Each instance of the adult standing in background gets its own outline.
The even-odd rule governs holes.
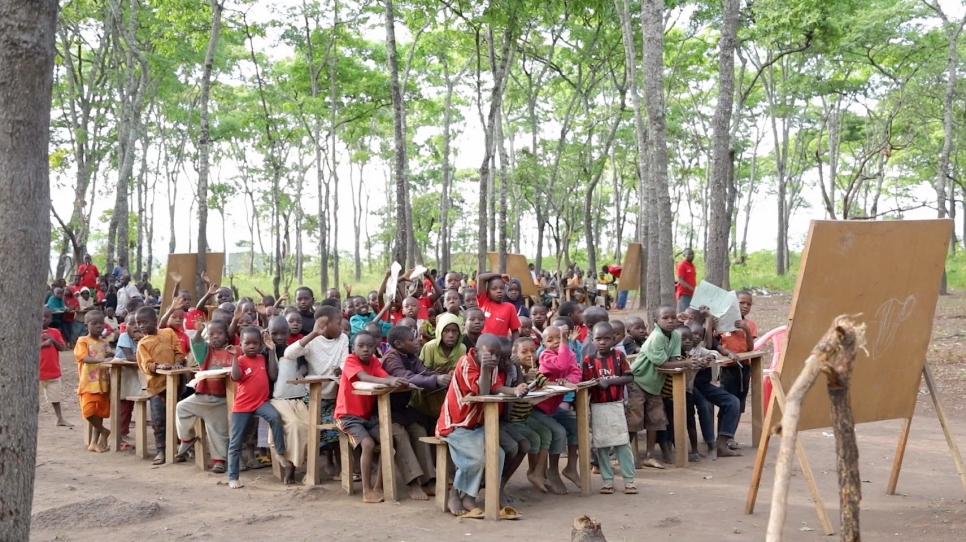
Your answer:
[[[84,257],[84,263],[78,267],[77,273],[80,277],[80,285],[94,291],[97,287],[98,283],[98,277],[100,272],[96,266],[92,262],[91,254],[86,254]]]
[[[677,307],[678,313],[684,312],[690,305],[693,296],[696,283],[696,268],[693,263],[694,253],[691,248],[687,248],[683,253],[685,258],[677,265],[676,275],[677,275],[676,291]]]

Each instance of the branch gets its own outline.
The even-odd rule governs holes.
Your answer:
[[[75,254],[80,252],[80,247],[78,242],[74,233],[63,221],[56,211],[52,204],[50,208],[53,215],[69,239],[74,249]]]

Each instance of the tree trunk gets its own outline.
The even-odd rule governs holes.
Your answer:
[[[440,207],[440,255],[439,272],[443,274],[452,270],[450,238],[451,236],[449,219],[450,207],[450,192],[452,180],[451,152],[453,96],[455,83],[451,81],[448,60],[448,51],[441,51],[440,62],[442,66],[446,88],[444,106],[443,132],[442,181]]]
[[[0,123],[5,127],[0,142],[0,240],[0,253],[7,255],[0,279],[0,343],[5,346],[4,360],[0,365],[0,380],[4,388],[17,396],[0,403],[0,492],[0,539],[14,541],[29,540],[36,460],[38,401],[38,364],[23,361],[39,359],[37,335],[46,273],[22,271],[48,269],[50,242],[50,205],[48,147],[50,138],[50,108],[52,95],[55,33],[58,5],[56,1],[31,0],[19,2],[0,1]]]
[[[717,103],[713,121],[713,161],[710,191],[710,214],[709,235],[706,259],[706,281],[726,288],[729,281],[729,270],[728,241],[731,228],[731,217],[727,210],[728,180],[732,164],[730,129],[734,96],[735,72],[734,59],[740,4],[740,0],[722,0],[723,17],[719,40],[718,77],[718,92]]]
[[[943,102],[943,117],[944,139],[939,161],[936,183],[938,218],[946,218],[946,194],[949,176],[950,158],[953,150],[954,138],[953,100],[955,91],[957,76],[958,57],[957,50],[959,37],[966,22],[966,16],[953,26],[939,7],[936,8],[943,20],[946,30],[948,42],[946,65],[947,79]],[[941,281],[940,294],[944,295],[948,294],[948,284],[947,275],[944,269]]]
[[[507,189],[508,179],[507,172],[509,157],[505,144],[505,137],[503,131],[503,114],[498,110],[496,117],[495,135],[497,139],[497,147],[499,154],[500,163],[499,170],[500,182],[498,215],[499,213],[498,228],[498,260],[499,272],[506,273],[507,235]]]
[[[333,4],[333,17],[332,40],[329,54],[330,98],[330,138],[331,168],[333,188],[333,208],[332,212],[333,222],[332,248],[333,260],[333,274],[334,286],[337,290],[340,285],[339,267],[340,267],[338,248],[338,229],[339,225],[338,214],[339,203],[338,188],[337,153],[337,129],[338,123],[337,82],[336,60],[338,52],[336,39],[338,34],[339,18],[339,1],[335,0]]]
[[[407,169],[406,146],[406,141],[403,129],[403,99],[400,85],[395,33],[395,18],[393,4],[393,0],[386,0],[386,40],[388,63],[390,74],[392,108],[393,112],[394,146],[395,150],[393,164],[396,201],[396,232],[393,259],[402,264],[406,263],[408,237],[407,210],[407,184],[406,173]]]
[[[207,271],[207,253],[208,249],[207,232],[208,211],[207,200],[209,179],[210,135],[209,110],[209,100],[214,59],[217,48],[222,22],[222,5],[216,0],[210,0],[210,7],[212,11],[212,19],[210,35],[203,66],[199,101],[200,109],[199,140],[198,144],[199,156],[197,202],[198,208],[197,257],[196,273],[201,274]],[[204,281],[196,280],[195,296],[200,299],[205,293]],[[210,277],[212,281],[219,282],[222,277]]]

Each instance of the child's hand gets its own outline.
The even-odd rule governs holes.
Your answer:
[[[263,342],[266,347],[270,347],[270,345],[274,346],[274,342],[272,339],[271,335],[267,329],[261,330],[261,335]]]
[[[242,316],[243,312],[243,308],[242,303],[238,303],[235,307],[235,310],[233,316],[233,320],[236,321],[240,320],[241,315]]]
[[[609,383],[609,378],[605,377],[606,378],[601,378],[597,380],[597,386],[600,388],[605,389],[609,387],[610,387]]]
[[[498,364],[498,360],[497,356],[485,351],[480,354],[480,362],[483,367],[492,368],[496,368]]]
[[[171,367],[174,369],[180,369],[184,367],[183,362],[177,362]]]
[[[210,282],[211,281],[206,281],[206,283],[209,287],[208,286],[207,295],[212,296],[216,294],[218,289],[218,285]]]
[[[505,283],[509,283],[511,279],[511,278],[507,273],[506,275],[505,273],[500,275],[501,280]]]
[[[442,388],[443,387],[448,387],[452,380],[452,375],[448,374],[438,374],[437,377],[437,385]]]
[[[207,285],[212,286],[212,283],[211,279],[207,276],[206,272],[202,272],[200,275],[201,280]],[[210,287],[209,290],[210,292]]]
[[[514,394],[518,397],[522,397],[526,395],[528,391],[528,387],[527,384],[520,384],[514,388]]]
[[[289,294],[287,293],[283,293],[279,298],[279,300],[284,302],[289,300],[290,298]]]
[[[579,328],[575,326],[575,327],[572,331],[571,329],[569,336],[570,340],[575,341],[579,338],[580,330]]]
[[[351,295],[351,290],[352,292],[351,285],[347,283],[343,285],[347,296]]]
[[[176,272],[171,272],[170,271],[169,276],[175,283],[179,283],[182,281],[182,277],[180,273]]]
[[[335,367],[333,371],[333,373],[335,377],[340,378],[342,374],[342,369],[338,367]]]
[[[171,310],[183,309],[185,305],[185,300],[181,296],[173,297],[171,308]]]
[[[745,320],[741,319],[743,320],[737,320],[735,323],[735,327],[740,330],[747,331],[745,332],[749,331],[749,328]]]
[[[173,368],[172,365],[168,364],[160,364],[155,367],[159,370],[170,370]]]
[[[196,332],[201,333],[204,331],[205,327],[206,324],[204,320],[200,318],[199,318],[195,320],[195,326],[194,324],[195,330]]]
[[[577,385],[565,379],[562,378],[557,380],[556,384],[560,386],[565,387],[572,390],[576,390],[577,389]]]
[[[390,387],[397,389],[408,388],[411,384],[405,379],[397,377],[389,377],[389,383]]]
[[[324,320],[320,318],[315,320],[312,332],[317,335],[322,335],[325,329],[326,322],[322,321]]]

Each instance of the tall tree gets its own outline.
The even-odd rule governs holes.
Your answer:
[[[55,0],[4,1],[0,2],[0,123],[5,127],[0,140],[0,237],[0,253],[7,255],[0,277],[0,341],[6,351],[0,366],[0,380],[5,390],[17,390],[19,398],[0,403],[0,539],[14,541],[29,540],[36,462],[38,394],[38,365],[22,360],[36,360],[40,354],[37,336],[42,306],[45,276],[35,271],[47,268],[50,248],[50,201],[48,153],[56,26],[58,4]]]
[[[387,59],[390,76],[390,88],[393,114],[394,144],[393,171],[396,201],[396,231],[393,255],[394,260],[408,266],[412,262],[407,262],[407,254],[408,230],[410,226],[407,220],[407,164],[406,139],[404,129],[404,108],[402,91],[400,84],[395,32],[395,16],[393,0],[385,0],[385,18]]]
[[[207,237],[209,177],[210,165],[210,133],[209,104],[214,62],[222,26],[223,5],[217,0],[210,0],[210,7],[212,15],[210,35],[204,61],[200,86],[200,95],[199,99],[200,117],[198,148],[198,184],[196,198],[198,209],[197,262],[196,269],[198,273],[205,273],[207,269],[207,258],[208,244]],[[196,296],[200,297],[204,296],[204,282],[196,280]],[[215,282],[221,277],[212,277]]]

